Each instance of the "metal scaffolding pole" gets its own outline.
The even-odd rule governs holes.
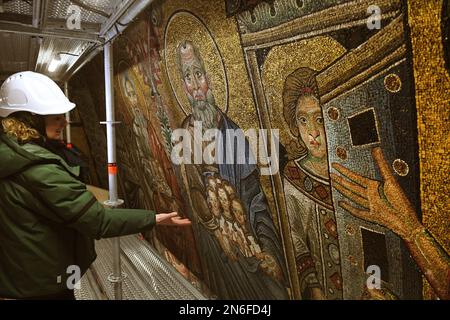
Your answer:
[[[69,148],[72,146],[71,141],[71,133],[70,116],[70,112],[66,112],[65,117],[67,122],[66,131],[66,144]],[[64,91],[67,98],[69,99],[68,84],[68,82],[65,82],[64,85]]]
[[[114,113],[114,98],[113,75],[113,54],[112,43],[108,42],[104,47],[105,88],[106,118],[105,122],[107,130],[107,142],[108,164],[109,190],[109,200],[105,201],[105,205],[111,208],[119,207],[124,201],[118,198],[117,191],[117,176],[116,153],[115,125],[116,123]],[[118,237],[113,239],[113,272],[107,279],[114,284],[114,294],[116,300],[122,300],[122,283],[124,276],[121,269],[120,252],[120,238]]]

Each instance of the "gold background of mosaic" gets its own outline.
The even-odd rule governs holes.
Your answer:
[[[449,155],[449,131],[450,77],[445,68],[441,30],[441,17],[443,0],[433,1],[408,0],[408,16],[410,28],[413,53],[413,60],[418,129],[418,139],[421,177],[421,194],[422,220],[424,224],[449,254],[450,250],[449,183],[450,162]],[[426,283],[424,298],[430,298],[430,292]]]

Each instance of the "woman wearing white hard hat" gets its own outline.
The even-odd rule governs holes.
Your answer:
[[[94,239],[138,233],[150,229],[156,224],[183,226],[191,224],[189,220],[180,218],[176,212],[160,214],[145,210],[119,209],[105,209],[78,178],[79,171],[78,167],[71,167],[59,156],[46,148],[46,142],[52,134],[52,121],[48,121],[49,117],[66,113],[76,107],[65,96],[59,87],[47,76],[32,72],[22,72],[10,76],[0,88],[0,277],[0,297],[16,299],[74,299],[73,290],[67,289],[66,280],[70,275],[67,271],[69,266],[78,266],[83,274],[95,259]]]

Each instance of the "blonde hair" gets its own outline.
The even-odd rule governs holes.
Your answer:
[[[22,121],[14,117],[10,117],[5,118],[1,119],[1,123],[3,128],[3,130],[6,134],[17,138],[18,142],[22,144],[34,140],[41,138],[41,136],[37,130],[32,128],[28,125]]]

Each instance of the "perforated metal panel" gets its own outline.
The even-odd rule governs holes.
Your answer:
[[[162,300],[166,299],[175,300],[182,300],[205,299],[203,295],[185,279],[170,265],[162,258],[158,254],[148,243],[134,236],[121,237],[121,247],[122,271],[127,275],[123,283],[123,299],[128,300]],[[108,299],[114,299],[114,287],[107,279],[112,272],[112,257],[113,247],[111,239],[104,239],[96,242],[96,249],[98,257],[91,267],[92,271],[86,273],[81,282],[81,290],[78,290],[76,294],[78,299],[94,299],[103,291]],[[97,282],[92,282],[93,274],[97,274]]]
[[[58,0],[54,1],[49,1],[49,8],[48,17],[53,18],[58,18],[63,19],[67,18],[69,14],[68,11],[69,6],[72,4],[69,0]],[[81,2],[92,8],[103,11],[108,14],[111,14],[116,5],[120,1],[114,0],[91,0],[87,1],[85,0]],[[103,23],[107,18],[99,14],[85,9],[81,7],[81,19],[83,22],[98,23]]]
[[[12,0],[14,1],[9,1],[3,4],[3,7],[5,12],[18,14],[25,15],[32,15],[32,2],[31,0],[27,2],[22,0]]]

